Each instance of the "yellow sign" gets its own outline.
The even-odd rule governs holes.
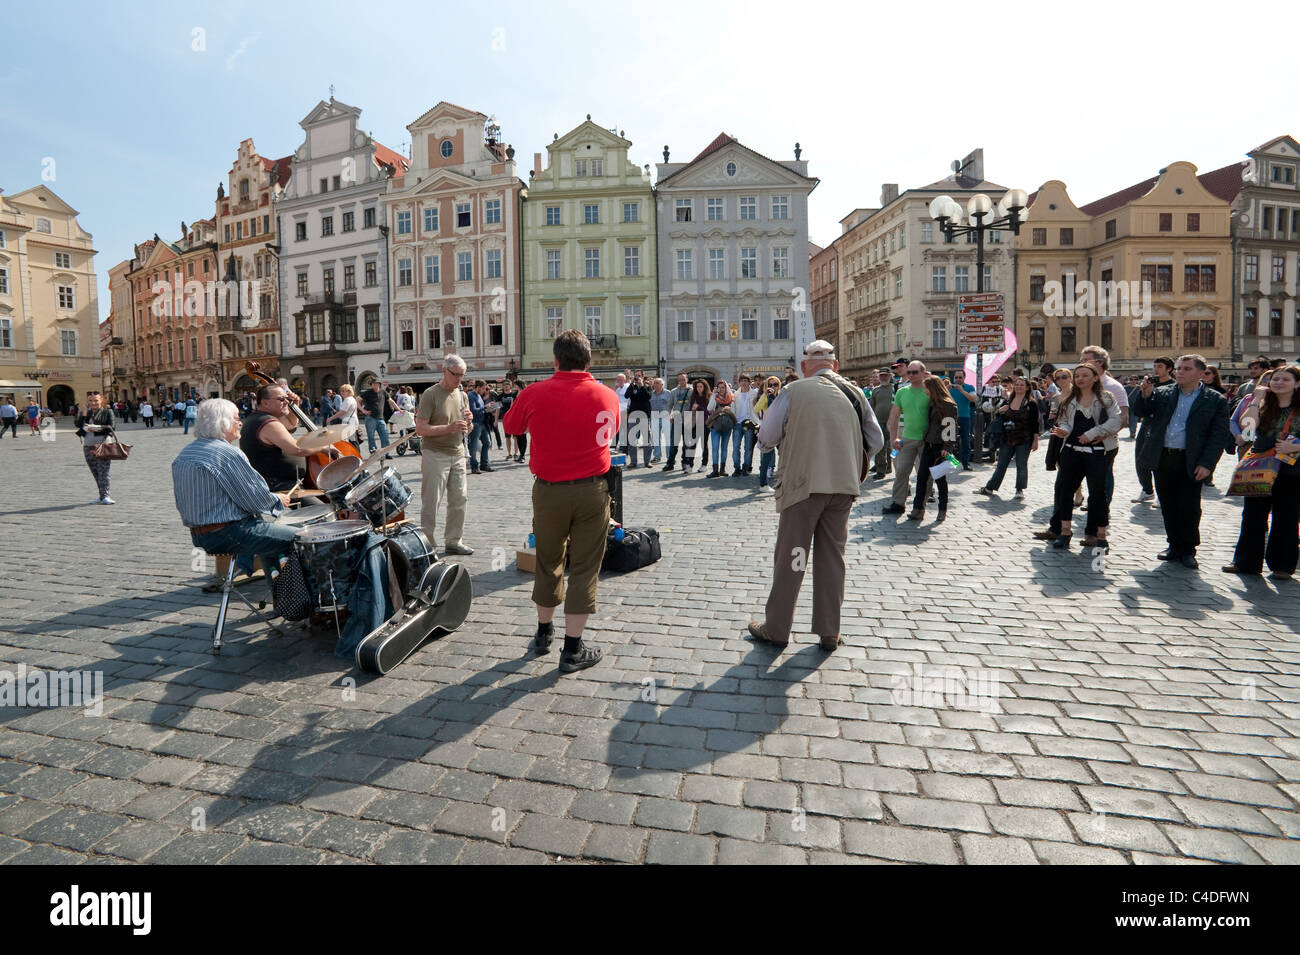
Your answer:
[[[739,338],[739,322],[731,322],[729,329],[729,337],[734,340]]]

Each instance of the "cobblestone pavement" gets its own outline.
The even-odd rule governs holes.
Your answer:
[[[1109,557],[1048,551],[1028,536],[1049,516],[1050,478],[1036,454],[1027,500],[974,496],[987,467],[957,478],[948,521],[912,523],[880,515],[885,490],[872,485],[852,514],[844,648],[826,655],[807,632],[810,586],[805,587],[791,647],[782,653],[741,638],[746,621],[762,614],[776,525],[774,506],[745,480],[643,470],[626,477],[627,522],[661,529],[664,560],[632,575],[605,578],[589,637],[607,650],[600,666],[571,676],[526,650],[534,628],[529,577],[514,570],[513,555],[531,529],[525,466],[507,463],[471,480],[468,534],[476,598],[467,624],[383,678],[361,678],[330,654],[334,638],[240,624],[222,657],[208,652],[218,596],[204,594],[172,502],[168,464],[184,444],[180,428],[134,431],[131,461],[112,466],[114,507],[93,506],[94,483],[70,433],[48,443],[27,436],[0,442],[0,562],[0,666],[103,673],[103,715],[72,708],[0,708],[0,862],[542,862],[546,861],[1067,863],[1300,862],[1300,666],[1298,584],[1221,575],[1237,533],[1239,505],[1208,489],[1199,573],[1154,560],[1164,544],[1159,511],[1127,503],[1137,492],[1129,440],[1117,460],[1116,520]],[[419,464],[407,456],[396,465],[418,496]]]

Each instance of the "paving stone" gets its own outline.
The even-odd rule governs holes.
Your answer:
[[[340,782],[328,781],[320,784],[300,803],[304,808],[350,816],[359,815],[366,806],[381,795],[381,791],[373,788]]]
[[[496,785],[485,799],[489,805],[555,816],[561,816],[565,814],[578,795],[575,790],[564,787],[520,780],[503,780]]]
[[[846,822],[844,826],[844,843],[848,852],[882,859],[935,864],[956,864],[959,860],[952,837],[945,833],[873,823]]]
[[[890,794],[883,797],[885,806],[904,826],[921,826],[981,833],[992,832],[982,807],[976,804]]]
[[[513,846],[540,851],[553,856],[578,856],[592,829],[592,824],[576,820],[556,818],[535,813],[528,813],[510,839]]]
[[[125,817],[70,808],[58,811],[16,834],[27,842],[44,843],[77,851],[85,851],[128,821]]]
[[[724,865],[793,865],[806,863],[807,859],[805,851],[795,846],[777,845],[726,838],[719,841],[717,863]]]
[[[809,814],[868,820],[879,820],[884,816],[880,796],[874,792],[847,788],[806,784],[803,788],[803,807]]]
[[[500,843],[505,843],[509,829],[519,823],[520,812],[512,813],[504,808],[454,801],[448,803],[434,824],[435,831],[467,836],[477,839],[485,839]]]
[[[1052,841],[1068,841],[1073,839],[1073,835],[1061,813],[1052,810],[996,806],[988,806],[985,811],[994,830],[1000,834]]]
[[[220,824],[220,828],[225,831],[246,835],[263,842],[285,844],[301,844],[308,835],[328,818],[322,814],[293,806],[264,804],[256,807],[250,807]]]
[[[176,827],[153,821],[129,821],[93,845],[93,851],[136,862],[142,862],[178,837],[182,831]]]
[[[1203,830],[1171,825],[1162,827],[1164,833],[1173,843],[1181,853],[1187,856],[1222,862],[1242,864],[1260,864],[1264,861],[1242,838],[1232,833],[1216,830]]]
[[[700,803],[705,802],[736,806],[741,805],[745,784],[743,780],[702,775],[686,776],[682,787],[681,798],[686,801]]]
[[[317,865],[323,858],[323,853],[318,850],[295,846],[260,843],[249,843],[236,850],[227,861],[235,865]]]
[[[304,841],[304,845],[331,850],[362,859],[371,859],[392,830],[389,826],[376,822],[330,817],[309,833]]]
[[[1092,812],[1104,812],[1108,815],[1130,816],[1177,822],[1183,822],[1182,815],[1165,796],[1155,793],[1110,786],[1081,786],[1078,791]]]
[[[812,816],[805,812],[793,813],[784,813],[768,812],[767,839],[772,843],[798,846],[806,848],[840,849],[842,841],[841,824],[838,819],[825,816]]]
[[[1147,820],[1134,819],[1098,814],[1071,813],[1067,816],[1079,839],[1085,843],[1151,852],[1157,854],[1172,855],[1175,851],[1173,847],[1155,824]]]
[[[1280,835],[1278,826],[1256,808],[1229,803],[1175,796],[1171,801],[1191,825],[1203,828],[1220,828],[1271,836]]]
[[[601,861],[628,863],[639,862],[644,847],[649,838],[649,833],[630,827],[598,824],[593,826],[582,852],[583,857]]]
[[[86,780],[64,793],[60,798],[73,805],[110,812],[117,809],[146,791],[145,787],[128,781],[101,777]]]
[[[631,824],[635,813],[638,800],[636,796],[626,794],[599,792],[579,792],[569,811],[572,817],[619,826],[627,826]]]
[[[791,811],[799,805],[799,790],[795,785],[788,783],[777,783],[762,781],[752,781],[745,784],[743,801],[745,806],[756,808]]]
[[[386,793],[365,807],[361,814],[363,818],[381,821],[399,826],[423,830],[429,830],[448,803],[447,799],[400,791]]]
[[[958,838],[967,863],[977,865],[1037,865],[1038,861],[1029,842],[1023,839],[966,834]]]
[[[691,803],[650,797],[641,799],[634,818],[635,825],[648,828],[667,829],[684,832],[691,831],[696,806]]]
[[[1112,849],[1058,842],[1035,841],[1031,844],[1042,863],[1057,865],[1126,865],[1127,861],[1121,853]]]
[[[455,862],[465,846],[465,840],[440,834],[405,830],[397,830],[389,833],[388,837],[374,854],[374,861],[383,864],[414,865],[447,865]]]
[[[709,864],[715,861],[717,846],[713,839],[699,836],[661,830],[655,830],[650,833],[644,861],[650,864]]]
[[[761,811],[706,804],[699,807],[695,823],[695,831],[702,835],[728,836],[752,842],[762,841],[767,823],[767,815]]]
[[[1043,808],[1083,810],[1084,806],[1073,790],[1062,784],[1028,780],[994,780],[994,786],[1001,801],[1010,805]]]

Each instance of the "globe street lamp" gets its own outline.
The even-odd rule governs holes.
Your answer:
[[[965,209],[950,196],[944,195],[935,198],[929,205],[929,213],[938,223],[941,231],[950,242],[957,236],[975,236],[977,249],[977,293],[984,292],[984,239],[986,231],[1007,229],[1017,236],[1021,226],[1028,218],[1027,193],[1019,188],[1008,190],[995,206],[989,196],[979,193],[969,197]],[[973,439],[980,460],[983,460],[983,412],[976,415]],[[976,352],[976,391],[978,404],[983,388],[983,350]]]

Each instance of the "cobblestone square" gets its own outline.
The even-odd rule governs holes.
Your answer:
[[[269,633],[234,604],[222,656],[209,653],[217,604],[173,505],[169,465],[187,440],[179,428],[122,428],[133,456],[112,468],[113,507],[100,506],[78,442],[66,425],[53,442],[27,436],[0,440],[0,562],[0,668],[103,675],[102,709],[0,706],[0,862],[498,862],[805,863],[822,862],[1055,863],[1300,862],[1300,654],[1296,582],[1222,575],[1239,527],[1240,503],[1224,496],[1229,462],[1205,497],[1199,572],[1155,560],[1165,541],[1158,509],[1128,503],[1137,493],[1131,440],[1120,442],[1109,555],[1048,551],[1029,534],[1047,524],[1052,478],[1035,454],[1027,499],[975,496],[990,467],[957,476],[946,522],[881,517],[888,482],[869,484],[851,517],[843,648],[827,655],[807,631],[812,582],[806,579],[792,645],[782,653],[742,636],[746,622],[763,614],[776,528],[775,508],[753,477],[714,479],[642,468],[625,475],[626,523],[659,528],[664,559],[631,575],[604,577],[588,636],[607,653],[598,667],[570,676],[527,648],[535,627],[530,578],[513,567],[530,527],[528,470],[493,453],[494,473],[471,477],[467,536],[475,599],[464,628],[420,650],[387,677],[366,678],[332,655],[333,634]],[[408,517],[418,520],[419,462],[409,455],[393,463],[415,493]]]

